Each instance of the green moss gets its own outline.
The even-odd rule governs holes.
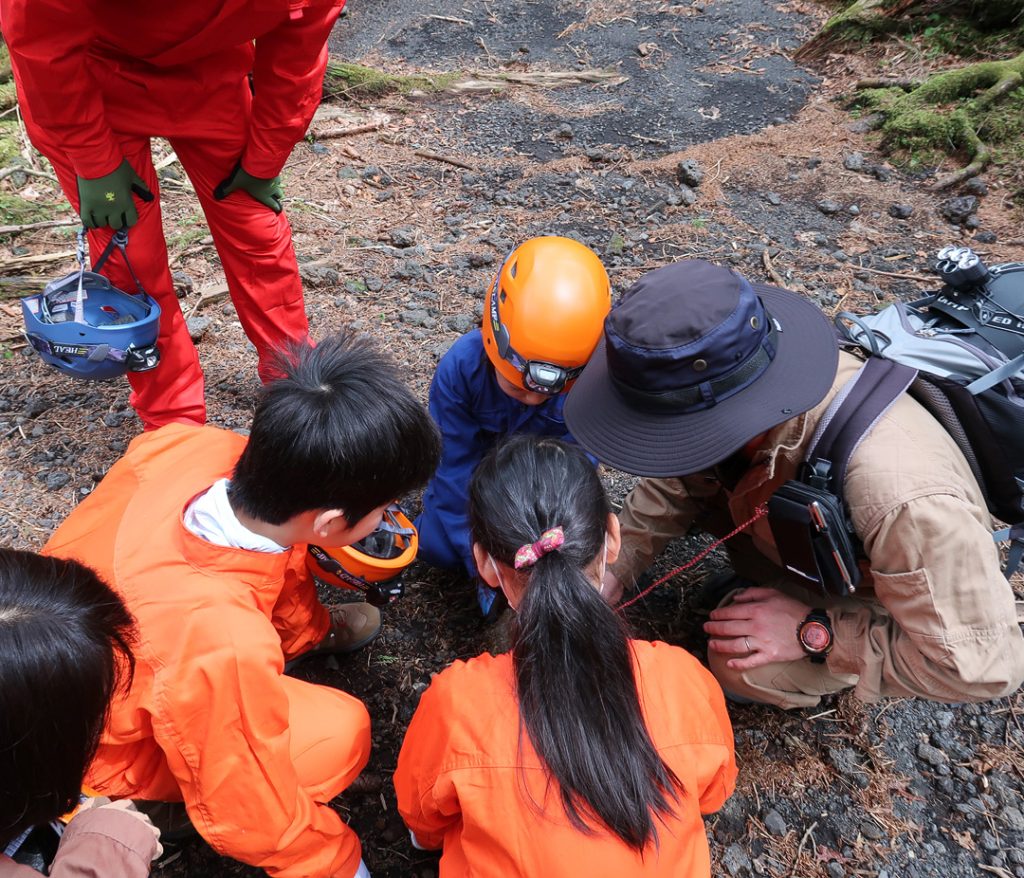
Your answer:
[[[54,204],[26,200],[17,195],[6,192],[0,190],[0,224],[18,224],[44,221],[53,218],[55,211]]]
[[[19,130],[16,122],[12,120],[0,120],[0,167],[6,167],[10,165],[13,158],[20,155],[23,144]]]
[[[405,75],[389,74],[379,70],[361,65],[338,61],[331,59],[328,63],[325,79],[324,91],[326,96],[380,96],[391,93],[406,94],[414,90],[429,92],[443,91],[458,79],[458,73],[432,74],[413,74]]]

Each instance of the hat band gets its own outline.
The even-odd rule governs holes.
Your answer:
[[[668,391],[644,391],[623,382],[609,370],[609,376],[613,385],[623,398],[643,411],[682,414],[708,409],[730,397],[751,384],[765,371],[776,355],[778,331],[774,320],[766,314],[769,329],[755,351],[735,369],[723,377]]]

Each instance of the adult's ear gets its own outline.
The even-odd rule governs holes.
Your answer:
[[[607,566],[613,564],[617,559],[619,555],[621,547],[621,532],[619,520],[614,513],[609,513],[607,518],[606,531],[606,544],[607,548],[606,559]]]

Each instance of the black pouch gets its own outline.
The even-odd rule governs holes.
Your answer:
[[[854,592],[861,579],[856,552],[848,530],[841,501],[829,491],[792,479],[776,490],[768,501],[768,520],[783,566],[803,579],[815,584],[823,595],[842,597]]]

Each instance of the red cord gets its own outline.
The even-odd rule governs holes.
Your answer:
[[[631,599],[619,605],[616,609],[620,612],[642,599],[659,586],[680,573],[686,571],[700,562],[715,549],[765,516],[768,511],[767,503],[764,503],[755,508],[755,514],[745,522],[737,527],[727,535],[715,541],[689,561],[666,574]]]

